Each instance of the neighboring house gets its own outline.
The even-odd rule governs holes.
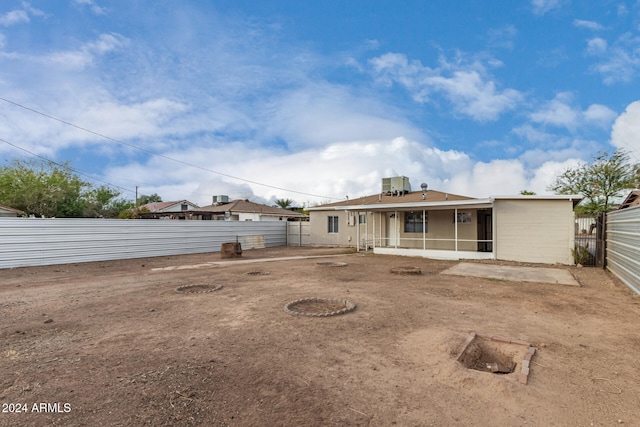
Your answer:
[[[447,259],[494,259],[527,262],[573,264],[574,234],[574,207],[582,198],[578,196],[503,196],[478,199],[430,190],[423,184],[424,190],[411,192],[407,182],[404,191],[390,190],[384,178],[383,183],[383,193],[309,208],[311,245],[336,245],[372,249],[374,253],[402,255]]]
[[[214,220],[239,221],[279,221],[277,220],[299,221],[308,218],[307,215],[294,211],[252,202],[247,200],[233,200],[235,201],[217,203],[195,209],[192,213],[193,219]]]
[[[640,204],[640,190],[632,190],[620,204],[617,208],[618,209],[623,209],[635,206],[639,206]]]
[[[199,207],[197,205],[187,200],[178,200],[180,201],[158,202],[152,202],[138,207],[140,218],[147,219],[189,219],[191,212]]]
[[[0,205],[0,217],[17,217],[25,215],[23,211],[6,206],[2,205]]]

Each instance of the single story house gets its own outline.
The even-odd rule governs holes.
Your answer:
[[[199,207],[198,205],[187,200],[177,200],[179,201],[157,202],[152,202],[138,207],[139,217],[145,219],[189,219],[190,212]]]
[[[307,215],[294,211],[252,202],[248,200],[235,200],[228,202],[220,202],[194,209],[191,213],[192,219],[213,220],[238,221],[300,221],[308,218]]]
[[[0,205],[0,217],[17,217],[25,215],[23,211],[6,206],[2,205]]]
[[[574,207],[583,197],[575,195],[527,196],[500,196],[485,198],[473,198],[427,189],[426,183],[422,185],[423,190],[411,192],[407,182],[402,190],[390,189],[383,178],[383,193],[309,208],[311,245],[332,245],[357,247],[359,251],[372,249],[374,253],[446,259],[492,259],[524,262],[573,264],[574,236]]]
[[[631,207],[640,205],[640,190],[633,190],[629,192],[629,193],[622,202],[617,208],[618,209],[623,209]]]

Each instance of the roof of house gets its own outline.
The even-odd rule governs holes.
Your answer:
[[[151,202],[144,205],[139,206],[138,209],[143,210],[141,209],[146,209],[150,212],[154,212],[169,211],[171,207],[177,206],[179,211],[181,209],[181,205],[185,203],[193,207],[197,208],[197,205],[187,200],[177,200],[179,201],[157,202]]]
[[[19,215],[23,215],[26,213],[22,211],[17,209],[2,205],[0,205],[0,211],[10,212],[11,213],[15,213]]]
[[[238,213],[255,213],[267,216],[297,217],[302,218],[307,217],[307,215],[289,210],[257,203],[246,200],[235,200],[228,203],[205,206],[193,210],[193,212],[203,212],[224,214],[225,212]]]
[[[539,196],[535,195],[497,196],[486,198],[475,198],[432,190],[428,190],[423,194],[422,190],[399,195],[378,194],[312,207],[309,211],[328,210],[385,210],[394,209],[405,210],[419,208],[442,209],[451,209],[458,207],[487,208],[492,206],[495,200],[568,200],[573,201],[574,206],[581,200],[582,196],[572,195],[555,195]]]
[[[625,198],[621,204],[619,205],[617,209],[622,209],[634,206],[636,206],[640,205],[640,190],[632,190]]]
[[[353,199],[349,199],[338,202],[321,205],[313,208],[314,209],[322,207],[332,207],[356,205],[373,205],[399,203],[407,203],[429,201],[433,202],[437,201],[458,200],[473,200],[473,198],[459,195],[432,190],[427,190],[423,200],[423,191],[418,191],[410,192],[402,195],[376,194]]]

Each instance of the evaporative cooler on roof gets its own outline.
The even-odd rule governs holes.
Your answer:
[[[397,177],[382,178],[382,193],[403,193],[401,194],[410,193],[411,189],[408,177],[402,176]]]

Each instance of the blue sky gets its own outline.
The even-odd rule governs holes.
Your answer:
[[[277,198],[292,198],[299,205],[378,193],[382,177],[407,175],[416,190],[423,181],[433,189],[476,197],[517,194],[524,189],[544,194],[557,175],[600,152],[627,149],[634,161],[640,160],[640,1],[587,2],[574,0],[415,1],[331,0],[322,2],[221,0],[201,1],[4,0],[0,7],[0,138],[0,161],[29,156],[29,152],[57,161],[67,161],[79,171],[123,188],[123,196],[133,198],[136,185],[143,194],[159,193],[165,200],[187,199],[205,206],[218,194],[270,203]]]

